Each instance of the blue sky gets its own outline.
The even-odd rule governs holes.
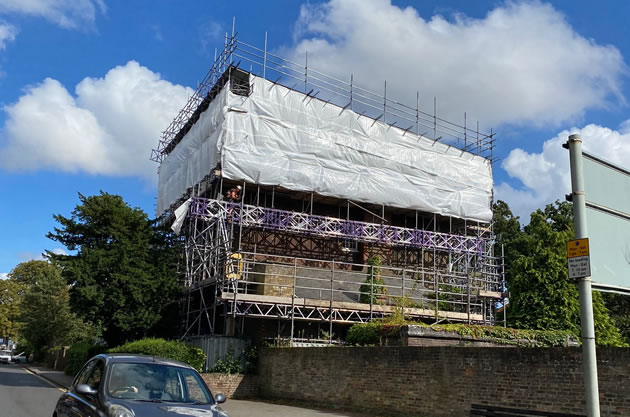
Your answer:
[[[39,257],[42,251],[63,249],[44,235],[55,227],[53,213],[68,215],[78,202],[77,193],[89,195],[104,191],[121,195],[128,203],[154,214],[157,166],[148,160],[152,147],[211,65],[215,47],[221,47],[224,32],[230,31],[234,16],[239,39],[261,47],[267,31],[270,48],[296,58],[307,51],[315,67],[338,76],[353,73],[360,84],[377,90],[384,80],[403,98],[417,90],[428,99],[437,96],[441,114],[459,118],[467,110],[470,120],[478,119],[483,129],[497,131],[497,162],[494,167],[496,197],[506,200],[525,222],[532,210],[561,197],[569,191],[567,154],[559,147],[569,133],[582,132],[586,148],[622,165],[630,166],[630,141],[628,67],[630,40],[626,19],[630,14],[630,3],[574,1],[545,2],[348,0],[344,1],[244,1],[240,2],[202,1],[0,0],[0,274],[5,274],[20,262]]]

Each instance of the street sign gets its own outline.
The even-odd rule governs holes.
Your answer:
[[[569,258],[568,260],[569,278],[572,279],[583,278],[591,276],[590,263],[590,256],[583,256],[581,257]]]
[[[589,256],[589,243],[588,238],[584,238],[580,239],[572,240],[567,242],[567,257],[572,258],[584,256]]]
[[[572,240],[567,242],[568,273],[570,279],[583,278],[591,276],[589,244],[588,238]]]
[[[592,244],[590,253],[592,273],[592,285],[594,289],[630,294],[630,169],[619,166],[604,160],[597,156],[583,152],[584,189],[585,195],[587,233]]]

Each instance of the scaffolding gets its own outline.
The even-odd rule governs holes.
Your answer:
[[[226,32],[224,48],[217,56],[215,51],[215,61],[184,107],[163,133],[158,145],[151,153],[151,160],[160,163],[191,128],[216,94],[227,82],[231,82],[231,88],[244,90],[240,94],[247,94],[248,86],[229,76],[238,69],[302,93],[309,98],[316,98],[335,105],[343,109],[350,109],[362,116],[400,128],[409,133],[446,143],[464,151],[493,160],[495,133],[480,132],[478,120],[473,128],[469,127],[466,112],[463,116],[463,124],[454,123],[440,118],[437,113],[437,98],[433,98],[433,111],[429,113],[420,109],[420,92],[416,93],[415,107],[401,103],[387,96],[387,82],[384,82],[383,93],[377,93],[361,87],[355,82],[353,74],[345,81],[320,72],[308,66],[308,54],[302,64],[283,58],[268,51],[266,35],[263,50],[237,39],[236,33],[229,37]]]
[[[287,336],[290,340],[316,338],[325,326],[331,339],[334,327],[363,322],[397,313],[416,319],[430,322],[447,321],[488,324],[497,323],[496,306],[504,288],[503,259],[494,255],[494,239],[490,224],[437,214],[369,204],[306,192],[224,178],[219,164],[169,207],[170,221],[177,207],[187,207],[184,220],[185,260],[182,338],[207,334],[243,335],[251,333],[245,322],[272,319],[277,322],[276,336]],[[150,159],[160,163],[177,147],[222,89],[229,88],[234,94],[248,96],[252,90],[251,77],[257,76],[302,94],[306,100],[315,99],[343,110],[350,109],[362,117],[400,129],[406,134],[439,142],[492,161],[495,134],[468,128],[465,115],[463,126],[438,118],[436,101],[432,114],[419,110],[419,94],[415,107],[402,104],[387,97],[387,83],[381,95],[357,86],[352,76],[345,82],[308,68],[308,58],[303,64],[286,60],[268,51],[266,36],[264,48],[257,48],[226,34],[224,47],[192,97],[164,133]],[[242,192],[237,202],[223,199],[225,189],[239,185]],[[308,332],[305,324],[317,324],[317,333]],[[382,265],[369,264],[376,256],[383,261]]]
[[[218,314],[233,319],[232,327],[238,318],[273,318],[289,321],[293,330],[296,321],[310,321],[326,323],[359,323],[386,316],[398,311],[411,318],[433,321],[448,321],[489,324],[497,322],[495,303],[501,297],[503,265],[500,258],[494,257],[489,232],[477,224],[467,227],[475,234],[463,235],[335,218],[197,197],[192,199],[189,210],[186,249],[187,268],[185,285],[190,294],[198,292],[198,308],[189,306],[186,316],[188,332],[205,318],[208,332],[215,333]],[[377,252],[403,250],[408,253],[402,266],[379,266],[379,282],[370,279],[370,266],[339,260],[295,256],[286,250],[304,240],[317,244],[315,238],[335,244],[324,251],[333,256],[343,254],[349,241],[372,245]],[[283,236],[283,240],[266,244],[251,236],[256,233]],[[314,252],[310,246],[303,251],[304,255]],[[295,337],[292,329],[289,337]]]

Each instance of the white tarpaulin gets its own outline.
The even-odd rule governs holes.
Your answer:
[[[190,206],[193,199],[189,198],[181,205],[174,211],[175,220],[171,226],[171,229],[177,234],[181,233],[180,232]]]
[[[159,172],[158,215],[162,212],[205,176],[220,162],[224,177],[259,184],[281,186],[288,189],[309,192],[367,203],[413,209],[485,222],[491,221],[492,174],[490,162],[483,158],[388,125],[324,102],[256,77],[253,81],[253,91],[249,97],[235,95],[225,89],[218,95],[183,139],[161,164]]]

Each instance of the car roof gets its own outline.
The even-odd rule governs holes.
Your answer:
[[[182,367],[191,369],[195,369],[188,364],[171,359],[154,356],[132,354],[120,353],[114,353],[112,354],[100,354],[96,356],[105,359],[109,363],[149,363]]]

